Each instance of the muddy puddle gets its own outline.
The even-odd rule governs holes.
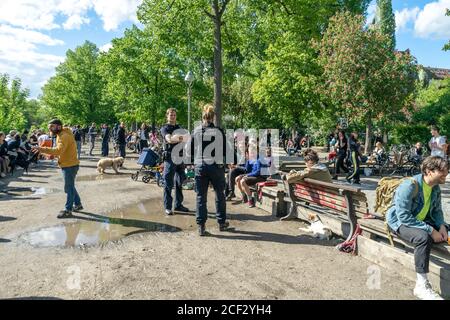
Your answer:
[[[15,188],[13,187],[9,187],[4,189],[0,189],[0,199],[2,198],[13,197],[19,197],[36,196],[49,194],[57,192],[59,192],[55,189],[54,189],[39,187],[23,188],[19,187]]]
[[[197,230],[194,212],[184,213],[176,213],[172,216],[166,216],[163,212],[162,203],[156,200],[152,200],[147,202],[134,205],[121,209],[114,210],[104,215],[93,213],[87,211],[73,213],[74,217],[65,222],[60,225],[54,226],[27,233],[19,237],[20,242],[24,242],[34,247],[68,247],[95,246],[104,244],[112,241],[116,241],[129,236],[150,232],[176,232]],[[207,230],[213,230],[218,229],[218,226],[213,215],[210,214],[207,225]]]

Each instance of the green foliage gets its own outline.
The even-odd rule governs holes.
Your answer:
[[[412,118],[414,122],[421,122],[428,125],[433,124],[438,124],[441,117],[450,113],[450,79],[444,79],[446,80],[438,81],[434,80],[430,82],[429,86],[420,90],[417,97],[416,106],[417,104],[416,110]]]
[[[450,40],[449,43],[446,44],[443,49],[445,51],[450,51]],[[450,9],[447,9],[446,14],[446,15],[450,17]]]
[[[430,132],[429,127],[420,124],[414,125],[409,124],[407,125],[400,125],[395,127],[394,129],[392,142],[395,144],[399,144],[412,145],[418,142],[422,142],[423,145],[426,145],[430,138]]]
[[[392,8],[392,0],[377,0],[377,13],[378,19],[377,23],[378,27],[382,34],[386,35],[388,39],[388,45],[391,50],[395,50],[396,44],[396,38],[395,34],[396,28],[395,19],[395,15]]]
[[[23,110],[27,109],[28,105],[27,97],[30,95],[28,89],[22,89],[21,79],[13,79],[12,82],[7,74],[4,74],[0,76],[0,131],[8,132],[8,131],[13,129],[22,130],[26,127],[27,123],[26,119],[23,113]]]
[[[413,101],[417,68],[415,59],[407,53],[395,53],[386,45],[388,38],[377,29],[365,29],[364,16],[341,12],[331,19],[329,26],[320,42],[316,42],[314,46],[319,52],[319,64],[323,70],[323,77],[318,86],[319,93],[334,103],[336,113],[357,122],[364,121],[367,126],[367,134],[371,135],[373,120],[383,120],[388,121],[392,118],[397,118],[402,111],[411,107]],[[370,147],[370,141],[366,141],[366,153]]]
[[[66,124],[87,124],[91,122],[110,122],[114,119],[114,115],[107,100],[102,95],[105,85],[104,81],[99,72],[97,62],[99,55],[99,51],[95,44],[86,41],[82,46],[77,47],[74,51],[68,50],[65,61],[56,68],[56,75],[50,79],[43,89],[42,103],[49,108],[52,117],[57,117],[62,119]]]

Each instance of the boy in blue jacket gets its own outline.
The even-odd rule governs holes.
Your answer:
[[[241,175],[236,178],[236,184],[241,192],[242,196],[242,201],[248,203],[248,207],[255,207],[255,201],[252,196],[250,189],[250,187],[255,185],[260,182],[266,181],[270,174],[270,168],[272,164],[271,151],[269,147],[266,151],[266,157],[263,157],[263,159],[256,157],[256,150],[249,150],[249,160],[247,160],[245,166],[245,170],[246,174]]]

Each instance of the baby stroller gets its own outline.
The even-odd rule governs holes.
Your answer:
[[[161,180],[162,174],[162,167],[160,164],[160,159],[159,155],[149,148],[144,148],[138,160],[137,164],[141,165],[140,169],[131,175],[131,178],[136,182],[141,174],[143,183],[150,183],[152,179],[156,181],[159,186]]]

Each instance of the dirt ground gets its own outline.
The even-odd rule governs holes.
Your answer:
[[[412,290],[414,284],[400,275],[389,272],[357,256],[341,253],[334,248],[341,240],[321,241],[297,230],[303,225],[298,221],[281,221],[258,209],[250,209],[245,206],[227,203],[227,211],[232,229],[226,232],[220,232],[211,213],[207,227],[210,236],[202,237],[197,236],[195,221],[195,195],[193,191],[185,191],[185,205],[193,211],[188,214],[165,217],[162,213],[162,189],[155,185],[131,180],[129,174],[138,167],[135,157],[127,160],[120,176],[106,175],[100,180],[95,171],[97,158],[83,158],[77,183],[85,211],[76,214],[77,218],[60,220],[55,217],[65,202],[60,169],[47,162],[31,169],[28,175],[20,173],[14,179],[0,179],[0,190],[9,189],[9,194],[0,194],[0,298],[26,298],[31,297],[73,299],[413,299]],[[29,234],[47,227],[58,228],[58,236],[51,232],[44,233],[41,244],[31,242]],[[379,270],[381,285],[375,288],[370,285],[373,270]],[[59,243],[53,237],[64,237],[59,247],[45,247],[42,243]],[[45,189],[45,194],[30,195],[30,187]],[[210,196],[208,207],[210,213],[214,212],[214,195]],[[94,245],[89,243],[101,242],[110,237],[115,240]],[[128,236],[118,240],[123,234]]]

